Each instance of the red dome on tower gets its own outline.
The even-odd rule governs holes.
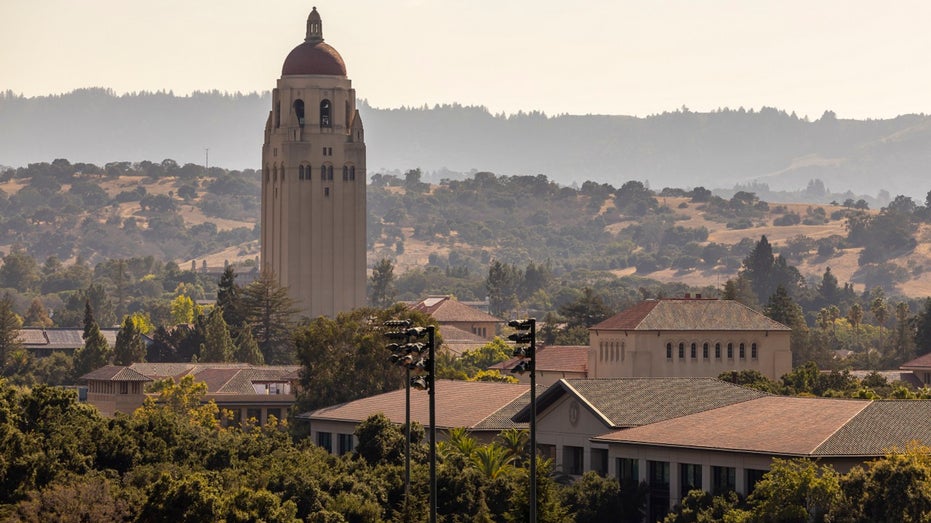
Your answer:
[[[315,6],[307,19],[307,31],[305,41],[293,49],[285,59],[282,69],[282,76],[293,75],[323,75],[346,76],[346,68],[342,58],[335,49],[323,41],[322,32],[322,22]]]

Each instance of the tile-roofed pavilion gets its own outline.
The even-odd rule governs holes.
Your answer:
[[[724,330],[737,331],[746,330],[779,331],[790,331],[790,328],[735,300],[727,300],[694,298],[668,299],[646,300],[591,327],[592,330],[634,330],[657,331],[684,330],[692,331],[709,330]]]
[[[536,349],[535,367],[537,372],[537,383],[551,385],[562,379],[587,378],[588,346],[573,346],[549,345]],[[508,360],[493,365],[488,369],[497,370],[503,374],[515,376],[522,382],[529,382],[529,375],[510,374],[510,370],[519,362],[521,358],[514,357]]]
[[[452,296],[431,296],[411,305],[411,309],[425,313],[435,319],[441,327],[452,326],[478,335],[487,340],[491,339],[495,336],[498,325],[502,323],[502,320],[485,312],[465,304],[457,300]]]

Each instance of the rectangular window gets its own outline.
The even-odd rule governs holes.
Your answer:
[[[570,446],[563,446],[563,470],[566,474],[575,475],[581,475],[583,472],[584,449],[582,447]]]
[[[338,454],[341,455],[352,452],[354,449],[354,443],[353,434],[338,434]]]
[[[269,408],[268,410],[267,408],[266,418],[268,419],[272,416],[274,416],[280,423],[282,420],[281,413],[281,409],[279,408]]]
[[[129,392],[129,383],[124,381],[120,383],[120,394],[128,394]]]
[[[537,452],[539,456],[548,459],[555,460],[556,456],[556,446],[547,444],[537,444]]]
[[[257,408],[248,408],[246,414],[248,421],[254,421],[255,424],[261,424],[261,409]]]
[[[680,464],[680,493],[681,497],[685,497],[691,490],[702,490],[702,466],[697,464],[684,464]]]
[[[712,494],[717,495],[736,490],[736,469],[732,467],[724,467],[712,466]]]
[[[590,455],[591,463],[591,470],[603,477],[607,475],[608,471],[608,449],[599,449],[593,448]]]
[[[330,193],[330,189],[329,187],[325,187],[324,190],[324,195],[325,197],[329,197]]]
[[[648,461],[649,475],[648,480],[651,488],[669,488],[670,479],[669,464],[668,462]]]
[[[745,493],[750,494],[754,489],[756,484],[761,480],[763,476],[767,471],[763,470],[751,469],[745,469],[746,487]]]
[[[639,460],[631,458],[617,458],[616,460],[617,474],[619,482],[623,485],[628,484],[639,484]]]
[[[328,451],[328,452],[332,452],[332,433],[328,432],[317,432],[317,445],[322,448]]]

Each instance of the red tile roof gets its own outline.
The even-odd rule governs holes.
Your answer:
[[[429,315],[441,323],[448,322],[473,322],[477,323],[488,322],[502,322],[502,320],[475,308],[464,304],[460,302],[451,296],[445,296],[441,297],[429,297],[415,304],[411,308]]]
[[[905,370],[926,370],[931,369],[931,352],[918,357],[903,364],[898,368]]]
[[[594,439],[605,442],[632,443],[671,447],[711,449],[774,454],[786,456],[813,456],[819,447],[841,428],[868,407],[871,402],[859,400],[766,396],[680,417],[615,432]]]
[[[550,345],[537,350],[535,366],[538,371],[559,371],[581,373],[587,372],[587,362],[588,346],[564,346]],[[521,360],[517,358],[512,358],[504,362],[493,365],[490,369],[506,371],[514,367]]]
[[[436,399],[437,428],[452,428],[463,427],[473,429],[481,426],[484,420],[494,417],[496,413],[520,398],[529,391],[529,386],[525,385],[493,382],[472,382],[453,380],[437,380]],[[399,390],[329,407],[322,408],[315,411],[298,415],[301,419],[359,422],[376,413],[382,413],[394,423],[403,423],[405,418],[405,389]],[[429,426],[429,398],[426,391],[411,390],[411,419],[425,426]]]
[[[591,330],[645,330],[649,331],[688,330],[697,330],[701,331],[716,330],[747,331],[751,330],[788,331],[790,328],[769,318],[758,312],[736,301],[711,299],[662,299],[644,301],[592,327]]]

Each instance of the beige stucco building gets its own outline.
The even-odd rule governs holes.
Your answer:
[[[262,155],[262,214],[261,218],[262,266],[275,274],[303,314],[313,317],[346,311],[365,305],[366,279],[366,176],[364,133],[361,119],[356,108],[355,92],[347,76],[345,64],[337,51],[324,42],[320,16],[315,7],[308,17],[305,41],[293,49],[284,61],[281,77],[272,93],[272,109],[267,120]]]
[[[756,370],[774,381],[792,370],[790,343],[791,329],[736,301],[687,297],[682,299],[647,300],[591,327],[587,370],[589,378],[616,377],[715,377],[727,371]]]

